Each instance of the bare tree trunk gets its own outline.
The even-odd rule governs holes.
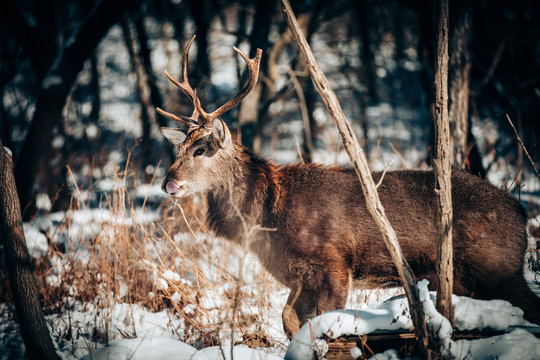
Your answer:
[[[428,350],[430,341],[424,316],[423,308],[420,302],[418,291],[414,284],[414,275],[402,252],[395,232],[390,224],[380,200],[364,153],[358,141],[346,119],[339,103],[325,76],[318,65],[309,45],[299,27],[288,0],[281,0],[281,7],[299,49],[306,63],[308,71],[330,114],[336,123],[346,150],[358,176],[366,200],[366,204],[370,213],[379,227],[386,245],[393,260],[402,281],[409,303],[411,315],[419,341],[419,348],[422,358],[428,359],[432,356]]]
[[[361,57],[363,73],[363,76],[367,83],[368,99],[368,105],[370,105],[378,102],[378,94],[377,89],[374,56],[371,46],[371,40],[368,21],[368,17],[369,13],[368,8],[368,0],[358,0],[356,3],[356,10],[359,21],[361,42]]]
[[[91,85],[93,97],[92,105],[92,109],[89,117],[90,121],[96,124],[98,124],[101,109],[100,86],[98,63],[97,57],[95,51],[91,56],[90,60],[91,64],[91,73],[92,79]]]
[[[257,133],[259,118],[260,118],[259,109],[260,100],[265,98],[268,90],[264,82],[259,82],[250,94],[242,101],[238,118],[242,143],[246,146],[252,148],[256,152],[260,152],[261,148],[261,143],[260,134]],[[266,60],[266,56],[269,43],[268,38],[270,30],[272,16],[274,9],[274,2],[271,0],[259,0],[257,3],[253,27],[250,38],[251,49],[250,50],[250,57],[254,56],[257,48],[263,49],[263,58],[260,70],[261,77],[265,77],[268,71],[268,64]]]
[[[437,310],[453,324],[452,294],[453,290],[453,258],[452,235],[452,220],[451,171],[450,154],[451,144],[448,110],[448,0],[439,0],[439,14],[437,38],[437,48],[435,66],[435,101],[434,108],[435,117],[434,121],[435,127],[435,150],[433,162],[435,177],[435,191],[438,204],[437,228],[439,238],[437,244],[437,269],[438,281]]]
[[[197,41],[197,65],[195,74],[190,74],[190,81],[195,89],[201,86],[199,84],[202,80],[206,81],[210,79],[210,66],[209,57],[207,53],[208,47],[209,22],[207,18],[209,12],[205,10],[205,0],[189,0],[189,7],[196,27]]]
[[[131,17],[128,13],[124,13],[122,20],[122,27],[124,34],[125,40],[132,62],[132,66],[137,78],[137,92],[141,106],[142,138],[142,146],[141,150],[143,162],[143,167],[152,163],[150,152],[151,132],[151,124],[156,122],[156,115],[150,97],[150,90],[149,90],[147,77],[142,63],[137,51],[138,44],[132,26],[132,21]]]
[[[472,22],[470,5],[460,1],[456,1],[452,10],[450,42],[449,75],[450,84],[449,91],[449,117],[451,137],[451,163],[453,168],[460,169],[465,169],[468,150],[469,112],[469,81],[471,65],[470,46],[470,34]]]
[[[47,327],[39,300],[39,294],[36,282],[33,276],[32,267],[25,240],[24,235],[20,206],[13,173],[11,156],[7,154],[0,139],[0,237],[5,253],[5,260],[8,272],[13,300],[15,305],[17,316],[28,357],[32,359],[59,359]]]
[[[145,74],[147,86],[148,86],[151,105],[154,109],[148,109],[154,114],[157,107],[163,108],[163,100],[157,86],[157,81],[153,71],[150,50],[148,46],[148,37],[144,25],[144,15],[138,12],[133,19],[134,23],[139,46],[138,54],[142,62],[142,67]],[[158,117],[154,116],[154,120],[158,121],[159,126],[167,126],[167,125],[163,117]]]

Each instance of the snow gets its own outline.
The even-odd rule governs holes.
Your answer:
[[[322,357],[328,351],[328,345],[322,338],[325,334],[328,338],[335,339],[345,335],[363,335],[378,330],[407,330],[412,328],[412,321],[410,317],[407,300],[403,295],[365,310],[340,310],[332,311],[316,317],[306,324],[296,333],[287,350],[286,359],[312,359],[315,352]],[[435,307],[436,293],[427,291],[428,280],[422,280],[417,285],[429,328],[434,330],[443,344],[443,354],[458,359],[538,359],[540,352],[540,340],[523,328],[515,328],[507,334],[484,339],[451,341],[451,327],[447,319],[437,312]],[[502,300],[484,301],[453,295],[452,299],[454,308],[455,325],[458,330],[506,330],[515,327],[527,327],[535,325],[523,319],[523,311]],[[396,359],[396,352],[388,352],[378,355],[376,359]],[[350,354],[358,355],[358,348],[352,348]]]
[[[34,227],[31,226],[27,223],[23,224],[27,246],[29,254],[34,257],[38,258],[47,255],[48,249],[49,247],[47,238],[44,234]]]
[[[62,78],[58,75],[52,74],[48,74],[44,79],[42,83],[42,88],[44,89],[48,89],[54,86],[59,85],[62,83]]]
[[[4,150],[6,153],[7,154],[11,157],[13,156],[13,154],[11,150],[11,149],[5,146],[4,145]]]
[[[445,339],[447,355],[459,359],[505,359],[510,360],[537,359],[540,352],[540,340],[521,327],[533,326],[523,319],[523,312],[504,301],[482,301],[453,295],[456,328],[463,330],[485,329],[500,330],[511,329],[507,334],[476,340],[451,340],[449,325],[438,326],[447,320],[437,313],[434,304],[436,293],[427,291],[427,281],[423,280],[418,285],[430,326],[439,329],[439,335]],[[122,322],[128,327],[147,330],[138,334],[138,338],[113,341],[103,348],[96,349],[82,359],[151,359],[155,360],[166,359],[282,359],[278,351],[270,349],[252,349],[241,345],[233,347],[233,354],[231,358],[231,347],[227,345],[208,347],[199,350],[174,338],[160,325],[171,319],[164,312],[156,313],[162,320],[154,321],[159,318],[136,306],[123,306],[116,307],[111,313],[115,328],[121,329]],[[326,342],[320,338],[324,335],[334,339],[347,334],[363,335],[376,330],[389,330],[410,329],[412,325],[406,299],[402,295],[380,304],[376,304],[364,310],[341,310],[329,312],[317,317],[301,328],[289,346],[284,359],[313,359],[314,352],[322,357],[328,349]],[[84,316],[84,312],[73,312],[71,316],[79,331],[85,331],[81,326]],[[396,350],[389,349],[385,353],[376,355],[373,359],[399,359]],[[351,356],[355,358],[362,356],[360,348],[352,347]]]
[[[150,338],[141,338],[116,341],[101,349],[95,351],[82,358],[82,360],[99,360],[120,359],[145,360],[149,359],[158,360],[167,360],[171,359],[180,360],[187,359],[185,360],[236,359],[265,360],[283,359],[281,357],[259,350],[249,348],[245,346],[235,346],[231,355],[231,346],[214,346],[205,348],[199,351],[193,347],[182,342],[166,337],[152,337]]]
[[[82,360],[119,359],[128,359],[137,360],[152,359],[156,360],[179,359],[196,359],[201,357],[193,357],[198,352],[195,348],[179,341],[165,337],[153,337],[149,338],[138,338],[115,341],[103,348],[97,350],[83,357]]]
[[[516,329],[509,333],[489,338],[472,341],[463,340],[459,340],[453,343],[453,347],[450,353],[458,359],[487,359],[510,360],[540,359],[540,340],[529,332],[523,329]]]

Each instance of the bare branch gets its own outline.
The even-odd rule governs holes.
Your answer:
[[[510,118],[508,114],[506,114],[506,116],[511,126],[515,133],[517,139],[524,151],[530,162],[533,167],[533,168],[539,179],[540,179],[540,173],[531,157],[528,152],[520,136],[519,136],[518,132]]]

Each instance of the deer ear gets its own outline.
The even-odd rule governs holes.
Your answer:
[[[173,145],[177,146],[183,142],[185,141],[186,135],[184,131],[179,129],[169,128],[166,127],[162,127],[161,130],[163,134]]]
[[[219,118],[215,118],[213,122],[213,134],[218,143],[221,148],[225,148],[229,146],[231,142],[231,135],[229,130],[225,123]]]

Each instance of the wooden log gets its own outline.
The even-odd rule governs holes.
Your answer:
[[[325,356],[326,359],[353,359],[351,352],[351,348],[358,347],[362,352],[363,355],[358,359],[367,359],[378,353],[381,353],[389,349],[393,349],[397,350],[401,358],[414,356],[418,356],[418,350],[416,338],[414,331],[407,330],[395,331],[387,331],[382,330],[364,335],[345,335],[335,339],[324,337],[328,345],[328,351]],[[491,337],[506,334],[518,328],[526,330],[533,334],[535,337],[540,338],[540,327],[511,327],[504,331],[494,330],[454,331],[454,340],[472,340]]]

